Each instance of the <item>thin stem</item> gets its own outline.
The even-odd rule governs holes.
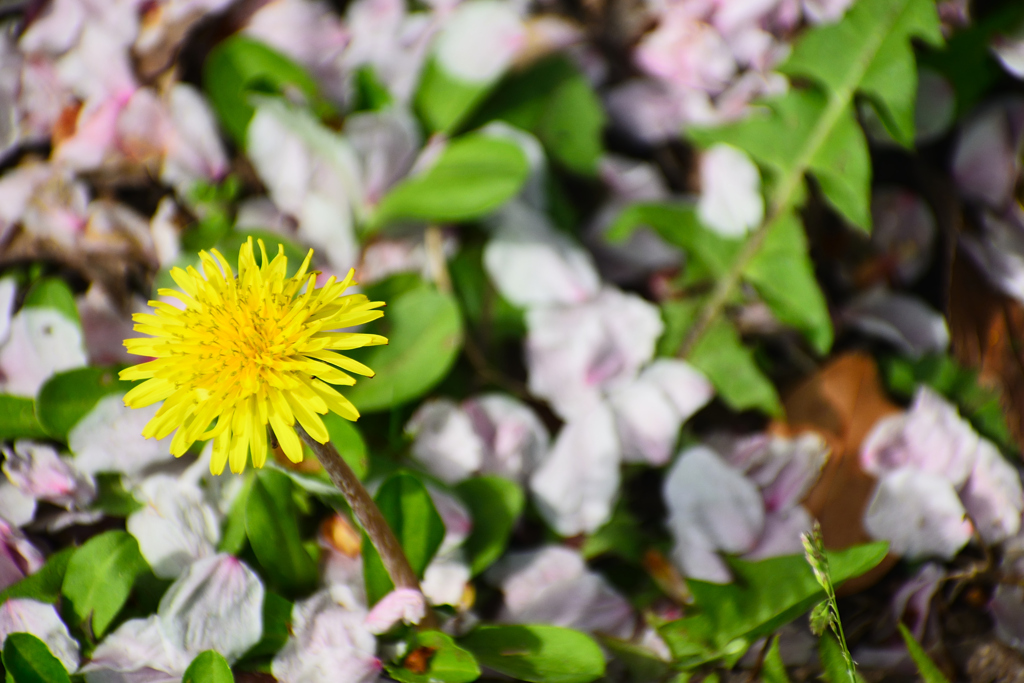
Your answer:
[[[409,588],[420,590],[419,582],[398,540],[377,506],[354,473],[330,442],[321,444],[310,437],[297,423],[296,431],[315,454],[334,484],[346,499],[357,521],[366,533],[378,553],[387,572],[396,588]]]

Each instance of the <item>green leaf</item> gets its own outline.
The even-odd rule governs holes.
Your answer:
[[[819,657],[823,668],[822,677],[827,683],[864,683],[864,679],[854,671],[854,677],[850,676],[849,668],[838,640],[830,632],[819,639]]]
[[[247,504],[255,476],[254,470],[249,469],[243,476],[243,483],[235,497],[225,518],[220,542],[218,546],[219,551],[238,556],[244,547],[247,539],[245,525]]]
[[[106,515],[125,518],[134,512],[144,507],[134,496],[131,492],[125,489],[122,480],[121,474],[114,472],[100,472],[95,477],[97,488],[96,496],[90,507],[95,510],[101,511]]]
[[[64,280],[54,277],[45,277],[34,282],[27,293],[22,308],[35,308],[56,310],[77,324],[81,324],[73,292]]]
[[[462,343],[462,321],[455,298],[425,283],[388,302],[380,333],[388,337],[389,345],[369,348],[358,358],[377,373],[373,378],[359,380],[355,386],[346,390],[346,395],[360,411],[369,412],[387,409],[422,396],[445,377],[457,356]]]
[[[368,469],[367,447],[359,430],[354,423],[332,412],[329,412],[321,417],[328,432],[330,441],[358,478],[362,479],[366,476]]]
[[[234,677],[227,661],[222,655],[213,650],[205,650],[195,657],[186,670],[182,678],[182,683],[234,683]]]
[[[131,389],[134,384],[118,379],[118,369],[89,366],[54,374],[40,389],[36,402],[36,413],[40,423],[51,437],[66,441],[68,433],[78,421],[90,412],[103,397],[113,394],[124,393]]]
[[[468,508],[473,520],[472,531],[462,546],[473,577],[488,567],[502,555],[507,545],[509,537],[524,507],[524,496],[522,490],[515,482],[500,477],[487,476],[468,479],[455,486],[455,491]]]
[[[779,638],[775,637],[765,657],[762,669],[762,677],[765,683],[791,683],[781,656],[779,646]]]
[[[478,626],[458,643],[473,653],[482,665],[508,676],[533,683],[587,683],[603,676],[605,672],[604,656],[598,644],[588,635],[571,629],[545,625],[520,625],[498,626]]]
[[[914,139],[914,109],[917,90],[917,71],[911,39],[918,38],[934,46],[943,45],[941,28],[934,2],[927,0],[861,0],[854,4],[839,23],[820,26],[808,32],[795,45],[792,53],[781,69],[787,75],[808,78],[830,92],[850,100],[857,91],[872,101],[892,137],[908,148],[912,147]]]
[[[803,555],[791,555],[753,562],[729,558],[729,564],[736,580],[730,584],[718,584],[693,580],[687,581],[695,603],[694,615],[662,626],[659,631],[677,659],[698,663],[719,658],[736,661],[755,639],[768,634],[802,614],[824,598],[825,594]],[[832,578],[835,585],[866,572],[878,564],[887,554],[887,543],[879,542],[827,553]]]
[[[580,551],[587,560],[606,554],[616,555],[637,564],[641,563],[644,552],[650,541],[647,534],[636,517],[630,512],[620,499],[608,522],[586,537]]]
[[[46,644],[35,636],[28,633],[16,632],[7,636],[3,646],[2,656],[3,664],[9,678],[16,683],[70,683],[70,677],[65,667],[50,651]]]
[[[635,643],[604,635],[600,640],[601,644],[620,662],[625,666],[629,674],[627,680],[636,682],[643,681],[665,681],[672,670],[670,663],[664,660],[651,650]]]
[[[751,351],[743,345],[737,333],[729,323],[723,320],[717,320],[697,343],[687,360],[706,375],[720,397],[727,405],[735,410],[757,409],[774,416],[781,415],[782,407],[773,385],[757,365]],[[666,323],[666,331],[660,344],[659,352],[663,355],[674,355],[685,333],[693,324],[697,311],[695,301],[675,301],[663,304],[663,313]]]
[[[679,203],[656,202],[632,204],[623,209],[605,235],[612,241],[625,241],[638,227],[645,226],[654,230],[666,241],[681,248],[693,259],[699,261],[710,274],[717,278],[725,274],[731,266],[742,245],[740,240],[723,238],[700,223],[694,205]]]
[[[215,46],[206,59],[203,70],[203,87],[209,101],[224,128],[239,145],[244,145],[247,127],[255,111],[249,97],[254,93],[274,94],[296,89],[323,112],[328,106],[318,96],[316,81],[300,66],[284,55],[255,40],[236,34]]]
[[[474,327],[486,329],[491,340],[514,339],[518,340],[524,336],[526,330],[523,310],[508,302],[495,288],[482,263],[483,245],[464,245],[449,263],[449,271],[460,308],[468,323]]]
[[[602,134],[606,121],[604,110],[589,81],[579,72],[561,83],[551,95],[534,131],[554,159],[562,163],[566,168],[579,174],[596,175],[599,160],[603,154]]]
[[[445,534],[445,527],[442,519],[434,506],[427,489],[417,477],[408,473],[400,472],[386,479],[377,492],[375,502],[400,543],[414,572],[420,577],[441,544]],[[363,550],[363,560],[368,602],[372,605],[393,589],[393,585],[376,550],[371,543],[364,539]]]
[[[433,166],[422,173],[403,180],[385,195],[379,204],[371,227],[378,227],[398,220],[418,220],[444,222],[475,219],[493,211],[517,194],[528,176],[529,168],[525,155],[515,142],[479,133],[471,133],[452,140]]]
[[[247,660],[255,658],[273,656],[283,647],[291,635],[291,628],[293,603],[285,598],[268,590],[264,596],[262,609],[263,627],[261,638],[242,658]]]
[[[784,96],[766,102],[767,109],[737,123],[714,130],[690,132],[700,144],[723,142],[740,148],[768,170],[776,189],[772,194],[773,206],[780,211],[789,209],[799,204],[804,196],[803,177],[808,171],[813,173],[825,197],[840,214],[853,225],[866,231],[870,230],[870,161],[866,141],[857,121],[850,99],[841,104],[817,91],[809,90],[792,90]]]
[[[916,665],[924,683],[949,683],[948,680],[911,633],[903,623],[898,623],[897,625],[912,658]]]
[[[302,594],[314,589],[318,580],[318,569],[316,563],[303,546],[298,524],[297,514],[292,496],[292,482],[286,474],[270,469],[260,469],[255,476],[245,505],[245,526],[247,538],[268,580],[288,594]]]
[[[53,604],[60,599],[62,583],[70,560],[77,548],[69,547],[51,555],[40,569],[9,586],[0,593],[0,604],[11,598],[28,598],[41,602]]]
[[[444,71],[438,64],[436,58],[430,57],[425,65],[415,100],[416,108],[431,131],[451,133],[457,130],[462,123],[493,87],[493,82],[470,83],[455,78]]]
[[[827,304],[816,280],[803,228],[795,214],[789,213],[779,221],[767,235],[764,244],[747,266],[743,274],[746,279],[753,284],[780,322],[792,326],[805,333],[815,350],[824,355],[832,345],[833,332]]]
[[[481,672],[476,660],[470,652],[458,646],[450,636],[438,631],[423,631],[417,633],[407,646],[410,653],[426,647],[429,658],[428,668],[422,673],[417,673],[404,664],[390,665],[385,666],[391,677],[403,683],[468,683],[479,678]]]
[[[742,149],[769,171],[773,181],[770,203],[775,214],[782,215],[799,205],[805,195],[802,177],[809,172],[815,176],[826,198],[849,223],[868,231],[870,224],[869,200],[870,166],[866,143],[855,117],[854,98],[859,92],[870,99],[896,139],[909,144],[913,141],[913,109],[916,90],[916,70],[909,41],[917,37],[935,45],[942,42],[935,5],[931,0],[863,0],[855,4],[839,23],[815,28],[806,32],[781,70],[793,76],[807,77],[820,88],[795,89],[766,103],[770,110],[722,128],[691,132],[691,136],[704,146],[723,141]]]
[[[570,60],[561,55],[541,60],[525,70],[514,72],[504,79],[480,108],[473,121],[473,125],[482,125],[492,120],[498,119],[535,134],[553,159],[575,173],[593,175],[603,151],[603,131],[606,121],[604,110],[588,80]]]
[[[139,549],[137,540],[125,531],[114,530],[106,532],[92,538],[76,550],[68,563],[62,584],[62,594],[67,601],[67,607],[74,620],[74,625],[82,627],[98,639],[104,634],[126,602],[133,586],[139,577],[150,570]]]
[[[37,439],[49,436],[36,416],[35,407],[35,401],[31,398],[10,395],[0,394],[0,440],[13,440],[21,438]]]

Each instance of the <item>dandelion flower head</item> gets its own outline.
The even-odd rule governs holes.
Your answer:
[[[171,453],[180,457],[195,441],[214,439],[210,471],[219,475],[228,462],[233,472],[242,472],[251,451],[253,466],[262,467],[267,456],[268,424],[286,456],[296,463],[303,458],[296,423],[318,442],[325,443],[330,436],[320,416],[330,411],[352,421],[360,416],[354,406],[331,385],[354,385],[351,373],[372,377],[373,370],[339,352],[388,342],[383,336],[339,331],[380,318],[383,302],[374,302],[360,294],[343,294],[352,283],[352,270],[342,282],[330,277],[322,287],[315,287],[317,272],[309,272],[312,249],[294,276],[286,277],[287,260],[282,245],[271,261],[262,240],[258,241],[262,264],[257,266],[252,237],[240,249],[237,278],[223,255],[215,249],[200,254],[202,274],[192,267],[171,269],[171,275],[182,291],[161,288],[157,294],[177,298],[184,307],[152,300],[153,313],[134,314],[135,331],[151,337],[128,339],[124,343],[130,353],[154,359],[121,371],[122,380],[146,380],[125,394],[125,404],[133,409],[164,401],[142,432],[144,436],[160,439],[177,430],[171,444]]]

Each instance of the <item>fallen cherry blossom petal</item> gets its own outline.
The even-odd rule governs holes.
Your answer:
[[[589,410],[571,419],[562,429],[556,438],[549,457],[531,476],[529,484],[539,511],[546,521],[563,537],[594,531],[609,519],[619,486],[620,451],[611,411],[602,404],[597,404]]]
[[[426,614],[427,607],[424,595],[418,590],[410,588],[399,588],[392,591],[379,600],[365,617],[363,624],[370,633],[377,635],[385,633],[399,623],[414,625],[419,623]]]
[[[864,516],[864,527],[873,538],[890,542],[890,551],[911,561],[931,557],[951,560],[970,539],[973,527],[965,518],[966,512],[949,480],[935,473],[910,467],[903,467],[884,474],[878,482],[874,495]]]

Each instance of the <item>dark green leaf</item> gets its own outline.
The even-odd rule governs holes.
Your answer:
[[[114,530],[93,537],[78,549],[69,560],[62,584],[62,592],[75,625],[83,627],[97,638],[102,637],[124,605],[137,579],[143,574],[150,571],[134,537],[124,531]]]
[[[421,631],[408,643],[408,652],[414,652],[424,647],[429,660],[427,671],[418,674],[403,664],[386,665],[387,670],[391,677],[403,683],[468,683],[480,677],[480,670],[475,659],[471,653],[455,644],[451,637],[438,631]]]
[[[234,678],[230,667],[224,656],[213,650],[206,650],[195,657],[184,673],[181,683],[234,683]]]
[[[388,302],[381,333],[388,337],[389,345],[370,348],[360,359],[377,373],[373,378],[362,379],[344,393],[360,411],[371,412],[390,408],[421,396],[443,379],[454,362],[462,343],[462,320],[454,298],[425,283]]]
[[[920,673],[924,683],[949,683],[948,680],[911,633],[903,623],[897,623],[898,627],[910,654]]]
[[[3,664],[9,678],[16,683],[70,683],[70,677],[65,667],[50,651],[46,644],[35,636],[28,633],[17,632],[8,635],[4,643],[2,654]]]
[[[823,355],[832,346],[833,334],[831,320],[825,299],[816,280],[803,229],[796,215],[791,213],[781,219],[767,235],[764,244],[745,269],[743,276],[755,286],[780,322],[795,327],[806,335],[815,349]]]
[[[62,583],[70,560],[77,548],[69,547],[51,555],[40,569],[8,587],[0,593],[0,604],[11,598],[28,598],[41,602],[54,604],[60,599]]]
[[[118,369],[89,366],[54,374],[40,389],[36,403],[36,411],[39,421],[51,436],[66,441],[68,433],[80,419],[89,413],[102,398],[111,394],[124,393],[132,388],[133,383],[118,379]]]
[[[458,642],[475,655],[479,663],[500,673],[531,683],[588,683],[603,676],[605,671],[604,655],[596,642],[589,635],[570,629],[545,625],[511,625],[507,626],[480,626]]]
[[[401,472],[390,477],[382,484],[375,497],[376,503],[400,543],[413,570],[420,577],[441,544],[445,534],[444,523],[434,506],[426,487],[412,474]],[[364,571],[368,600],[372,605],[393,589],[393,585],[375,548],[364,538],[363,551]]]
[[[295,89],[323,110],[325,105],[319,98],[316,82],[303,68],[282,54],[263,44],[237,33],[215,46],[208,56],[203,71],[203,85],[207,96],[223,127],[239,145],[244,145],[247,128],[255,109],[248,99],[252,93],[273,94]]]
[[[473,576],[483,571],[502,555],[507,545],[509,537],[523,508],[524,498],[522,491],[516,483],[500,477],[478,477],[465,480],[455,487],[456,492],[469,509],[473,520],[472,530],[462,547]]]
[[[373,220],[373,227],[379,227],[392,222],[406,219],[432,221],[463,221],[480,217],[494,210],[517,194],[528,176],[529,168],[525,155],[515,142],[479,133],[472,133],[453,140],[441,154],[436,163],[421,174],[410,177],[399,183],[381,200]]]
[[[292,482],[286,474],[270,469],[263,469],[256,472],[247,500],[245,510],[245,526],[247,538],[269,581],[289,594],[299,594],[313,590],[318,580],[317,564],[303,546],[298,524],[297,514],[292,497]]]
[[[47,433],[36,417],[35,402],[32,398],[0,394],[0,440],[13,440],[21,438],[37,439],[48,437]]]
[[[72,290],[63,279],[52,277],[45,277],[34,282],[27,293],[22,308],[46,308],[58,311],[75,323],[80,324],[80,319]]]
[[[598,162],[603,154],[602,134],[606,121],[604,110],[588,79],[578,73],[560,84],[551,95],[534,131],[553,157],[574,172],[587,175],[596,175]]]

